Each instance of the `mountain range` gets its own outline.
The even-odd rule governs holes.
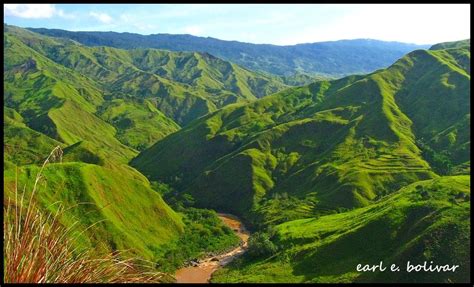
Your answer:
[[[228,230],[206,225],[214,219],[207,209],[239,215],[253,233],[251,243],[260,238],[269,251],[252,256],[250,252],[214,273],[212,282],[468,282],[470,278],[470,173],[470,40],[437,44],[428,49],[397,43],[360,40],[290,46],[257,45],[188,36],[87,32],[21,28],[4,24],[4,198],[14,199],[19,186],[28,193],[40,169],[44,179],[35,197],[43,211],[59,211],[58,201],[68,208],[59,218],[66,228],[77,224],[83,231],[77,233],[81,247],[92,249],[99,254],[120,250],[154,263],[159,270],[167,272],[205,253],[204,242],[216,250],[225,250],[229,242],[235,243]],[[362,273],[355,270],[357,264],[378,264],[382,260],[402,266],[406,261],[461,265],[457,273]],[[50,151],[58,145],[64,152],[61,161],[40,167]],[[160,50],[150,45],[169,45],[180,51]],[[212,47],[217,50],[200,50],[197,44]],[[243,50],[250,57],[240,58]]]
[[[105,32],[74,32],[56,29],[29,28],[29,30],[46,35],[71,39],[88,46],[107,46],[125,49],[144,48],[154,48],[175,51],[191,51],[206,52],[218,57],[235,63],[252,70],[266,72],[277,75],[290,77],[298,75],[307,81],[299,83],[309,83],[308,75],[315,75],[329,77],[338,77],[356,73],[365,74],[387,66],[405,54],[416,49],[429,48],[429,45],[419,45],[396,42],[388,42],[369,39],[343,40],[337,41],[312,43],[282,46],[267,44],[254,44],[235,41],[227,41],[209,37],[200,37],[189,35],[160,34],[144,35],[129,33]]]
[[[193,195],[202,206],[231,211],[250,220],[255,215],[254,223],[272,223],[316,215],[328,209],[363,207],[400,188],[413,182],[451,173],[470,166],[470,145],[469,132],[470,108],[469,81],[470,58],[469,49],[419,50],[409,53],[388,68],[365,76],[351,76],[331,81],[319,81],[304,87],[288,89],[247,104],[233,104],[197,120],[145,150],[131,164],[150,178],[176,185],[178,189]],[[439,160],[436,155],[445,157],[446,162]],[[281,199],[282,194],[287,198],[284,205]],[[180,177],[175,184],[175,175]]]

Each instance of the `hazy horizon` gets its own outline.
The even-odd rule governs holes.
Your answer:
[[[161,34],[180,34],[257,44],[267,44],[284,46],[309,43],[364,39],[425,45],[468,39],[470,38],[470,8],[468,4],[304,4],[170,4],[4,4],[4,23],[25,28],[35,28],[58,29],[71,31],[132,33],[144,35]]]
[[[397,43],[413,45],[422,46],[428,46],[440,43],[442,42],[435,43],[421,44],[412,43],[408,42],[392,41],[370,38],[341,39],[333,40],[312,42],[284,45],[268,43],[255,43],[243,41],[235,40],[230,40],[222,39],[210,36],[198,36],[190,34],[182,33],[181,34],[175,33],[160,33],[144,34],[137,32],[128,32],[106,31],[82,31],[80,30],[76,31],[58,28],[33,27],[25,27],[14,25],[7,23],[3,23],[11,26],[16,26],[20,28],[27,29],[39,29],[60,30],[74,32],[93,32],[91,33],[99,32],[108,33],[131,34],[135,34],[143,36],[162,35],[169,35],[190,36],[204,38],[208,38],[231,42],[237,42],[249,44],[260,45],[286,46],[304,45],[306,44],[323,43],[343,41],[355,41],[359,40],[376,41],[384,42],[389,43]],[[457,41],[467,40],[471,38],[462,39],[454,40],[454,42]],[[450,40],[446,42],[451,42]]]

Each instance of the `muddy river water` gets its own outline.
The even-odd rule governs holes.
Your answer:
[[[211,277],[212,273],[221,267],[227,264],[237,257],[243,254],[246,251],[249,234],[242,222],[236,217],[230,214],[219,213],[218,216],[228,226],[242,239],[241,245],[228,252],[215,256],[202,259],[194,266],[183,267],[176,272],[175,276],[178,283],[208,283]]]

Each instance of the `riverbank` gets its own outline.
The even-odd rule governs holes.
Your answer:
[[[194,266],[184,267],[178,270],[175,275],[177,283],[209,283],[212,273],[221,267],[229,263],[237,257],[243,254],[246,250],[250,234],[241,221],[236,216],[229,214],[219,213],[218,215],[220,219],[236,233],[242,240],[240,245],[228,252],[214,256],[211,256],[196,262]]]

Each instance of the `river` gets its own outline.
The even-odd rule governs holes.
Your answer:
[[[216,256],[205,258],[199,261],[196,266],[184,267],[176,271],[175,277],[177,283],[209,283],[212,273],[221,267],[229,263],[234,259],[242,254],[246,251],[249,235],[250,235],[241,221],[235,216],[228,214],[219,213],[218,215],[221,220],[228,226],[242,239],[242,244],[228,252]]]

